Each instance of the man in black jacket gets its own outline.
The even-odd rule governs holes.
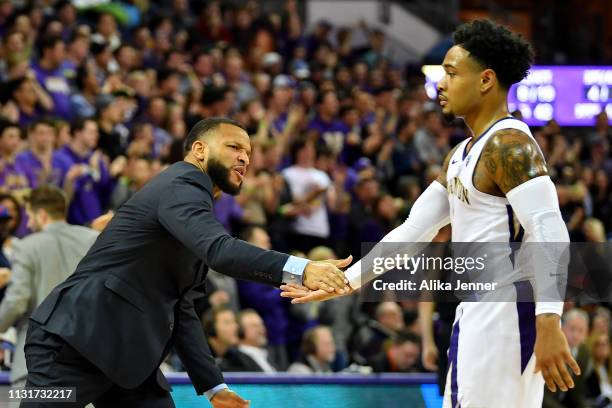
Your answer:
[[[229,236],[212,214],[213,198],[222,192],[237,194],[247,169],[251,150],[249,136],[239,123],[225,118],[210,118],[197,123],[188,135],[185,143],[186,157],[157,176],[123,205],[70,277],[54,289],[33,314],[25,348],[28,371],[27,385],[38,387],[76,387],[76,408],[91,402],[97,407],[174,407],[168,384],[158,368],[171,348],[175,347],[198,394],[206,394],[215,408],[247,407],[249,402],[228,390],[211,354],[199,319],[194,310],[193,300],[201,296],[208,267],[237,278],[257,281],[277,286],[283,283],[300,283],[313,289],[319,288],[340,293],[349,290],[340,267],[346,267],[351,258],[336,263],[313,262],[273,251],[264,250]],[[21,407],[45,407],[44,403],[22,402]]]

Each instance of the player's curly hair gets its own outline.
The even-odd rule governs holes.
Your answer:
[[[453,35],[453,43],[468,51],[472,57],[484,67],[492,69],[496,74],[499,82],[505,89],[509,89],[511,85],[520,81],[527,76],[530,67],[533,61],[534,55],[532,47],[519,35],[512,32],[506,28],[489,20],[476,20],[463,24],[457,28]]]

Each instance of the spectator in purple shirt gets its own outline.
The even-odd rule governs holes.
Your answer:
[[[87,224],[97,217],[102,215],[109,201],[114,184],[107,166],[102,158],[101,152],[94,151],[98,141],[98,124],[92,119],[77,119],[71,127],[72,141],[58,150],[57,155],[62,172],[62,184],[71,201],[68,212],[68,222],[81,225]]]
[[[37,80],[49,94],[53,100],[54,105],[52,114],[66,120],[70,120],[73,116],[70,103],[70,89],[69,82],[62,67],[65,57],[65,45],[60,37],[50,36],[41,40],[40,57],[39,61],[33,67]]]
[[[15,159],[15,164],[24,170],[26,174],[30,188],[35,188],[42,184],[53,184],[59,187],[61,179],[61,173],[54,147],[56,135],[53,123],[48,119],[44,118],[34,121],[28,128],[28,149],[18,154]]]
[[[15,159],[16,153],[19,149],[21,144],[21,130],[17,124],[0,116],[0,190],[9,191],[23,189],[28,187],[28,181],[26,175],[25,170],[15,163]]]
[[[26,127],[35,120],[41,118],[45,113],[53,109],[53,101],[49,95],[43,90],[35,78],[33,73],[29,73],[28,75],[16,78],[3,84],[5,94],[4,97],[10,98],[7,105],[13,105],[17,115],[15,119],[22,128]]]
[[[339,109],[339,102],[335,92],[330,90],[321,93],[318,98],[318,114],[316,118],[312,120],[308,126],[309,131],[315,132],[318,136],[319,143],[325,143],[336,155],[342,151],[344,144],[345,133],[348,133],[345,125],[337,117]]]

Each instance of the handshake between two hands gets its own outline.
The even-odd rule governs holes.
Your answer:
[[[308,263],[304,271],[303,285],[291,284],[284,284],[280,286],[282,297],[291,298],[292,304],[298,304],[316,301],[323,301],[353,293],[354,291],[349,285],[342,270],[350,265],[352,261],[352,255],[346,258],[338,260],[312,261]]]

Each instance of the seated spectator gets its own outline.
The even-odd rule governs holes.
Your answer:
[[[252,309],[245,309],[238,315],[239,329],[238,333],[240,341],[238,350],[247,355],[260,367],[260,371],[268,373],[273,373],[278,371],[273,361],[271,361],[269,353],[267,349],[268,342],[266,328],[263,321],[257,312]],[[237,369],[234,371],[247,371],[244,369]]]
[[[239,328],[236,319],[235,313],[229,308],[225,306],[219,306],[207,311],[203,317],[203,327],[209,343],[212,352],[220,367],[224,371],[261,371],[260,367],[252,358],[238,350],[239,339],[238,334]]]
[[[592,318],[591,323],[591,334],[597,333],[608,334],[610,333],[611,325],[611,313],[609,309],[600,305],[595,311]]]
[[[358,298],[354,296],[344,296],[320,303],[318,309],[318,321],[322,324],[329,326],[333,332],[337,351],[337,359],[333,367],[340,369],[345,368],[348,364],[348,344],[351,336],[358,322],[365,321],[365,316],[358,311]],[[307,258],[316,261],[322,261],[332,259],[337,259],[336,255],[329,247],[315,247],[307,254]],[[299,304],[291,307],[304,306],[312,306],[308,304],[299,305]]]
[[[582,374],[587,373],[589,366],[589,354],[585,344],[588,334],[589,322],[589,318],[587,313],[580,309],[572,309],[564,314],[562,318],[562,329],[565,335],[572,354],[579,366]],[[585,396],[585,375],[576,376],[570,369],[570,373],[575,386],[566,392],[557,392],[553,393],[545,387],[543,403],[542,408],[558,408],[562,407],[571,408],[587,408]]]
[[[419,372],[424,371],[420,365],[421,341],[418,335],[408,332],[401,332],[398,336],[391,340],[389,345],[383,349],[380,353],[372,358],[367,364],[372,367],[373,371],[378,373],[385,372]]]
[[[375,308],[375,319],[369,320],[367,324],[359,329],[353,339],[354,349],[356,354],[355,359],[359,362],[366,362],[382,351],[384,342],[394,339],[405,327],[402,311],[399,305],[394,302],[382,302]]]
[[[303,337],[301,351],[302,357],[297,361],[289,366],[288,372],[296,374],[307,374],[332,373],[331,363],[335,360],[336,349],[332,333],[329,327],[325,326],[316,326],[306,332]]]
[[[591,358],[592,370],[585,379],[587,396],[594,401],[594,406],[605,406],[603,403],[612,404],[612,360],[610,354],[610,345],[609,334],[606,332],[593,332],[586,342]]]

